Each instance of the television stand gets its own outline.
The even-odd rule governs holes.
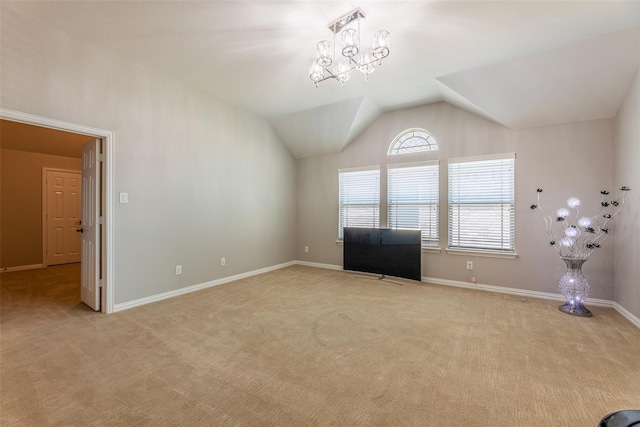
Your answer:
[[[378,277],[371,276],[365,275],[352,275],[352,277],[362,278],[372,280],[377,280],[402,286],[404,286],[404,284],[402,283],[387,279],[387,277],[383,274],[379,274]]]

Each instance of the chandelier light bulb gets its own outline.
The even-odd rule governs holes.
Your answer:
[[[314,59],[315,60],[311,60],[310,65],[309,72],[311,80],[315,82],[318,82],[324,78],[324,68]]]
[[[564,208],[561,208],[557,210],[556,213],[557,218],[563,218],[563,219],[569,216],[570,215],[570,211],[568,209]]]
[[[343,56],[348,57],[354,57],[359,51],[359,40],[358,33],[354,28],[350,28],[343,31],[342,36],[342,52]]]
[[[338,80],[342,83],[343,83],[349,80],[351,76],[350,73],[350,69],[349,62],[347,61],[340,61],[337,65],[337,69],[336,71]]]
[[[591,218],[587,217],[580,217],[577,222],[580,227],[586,228],[591,226],[592,225],[592,221]]]
[[[580,199],[579,199],[576,197],[572,197],[567,200],[567,206],[570,208],[577,208],[581,203]]]
[[[333,61],[332,56],[332,49],[331,44],[328,40],[324,40],[317,43],[317,62],[320,66],[327,67],[331,65]]]
[[[373,56],[373,49],[367,49],[362,56],[362,64],[359,68],[360,71],[367,75],[375,71],[375,66],[374,64],[375,60]]]
[[[390,33],[385,30],[381,30],[376,32],[374,36],[373,49],[373,57],[378,60],[386,57],[389,55],[390,43]]]

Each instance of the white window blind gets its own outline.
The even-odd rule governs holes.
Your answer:
[[[388,165],[388,227],[393,228],[418,229],[422,230],[422,247],[437,247],[439,243],[438,223],[439,219],[439,166],[437,162],[419,164],[393,165]]]
[[[510,252],[514,252],[514,180],[515,154],[509,154],[487,159],[477,160],[451,159],[448,166],[449,176],[449,247],[457,249],[480,250]]]
[[[343,227],[352,227],[378,228],[380,215],[380,171],[378,167],[373,168],[356,170],[343,170],[339,171],[339,239],[343,240]]]

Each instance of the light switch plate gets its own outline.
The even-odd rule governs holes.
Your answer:
[[[120,203],[128,203],[128,193],[122,192],[120,193],[119,194],[119,199]]]

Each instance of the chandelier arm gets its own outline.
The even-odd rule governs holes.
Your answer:
[[[332,76],[336,77],[341,74],[348,73],[357,69],[358,69],[358,66],[356,65],[352,65],[350,60],[350,68],[347,69],[339,73],[334,73],[329,70],[327,70],[328,72],[332,74]],[[357,64],[356,62],[355,64]]]
[[[315,82],[316,84],[322,82],[326,80],[333,79],[337,79],[337,76],[332,73],[328,70],[326,70],[329,74],[329,75],[322,78],[323,79],[318,80]]]
[[[338,66],[337,65],[336,50],[336,34],[334,31],[333,36],[333,55],[332,60],[333,58],[334,67]],[[327,71],[331,74],[332,74],[330,70],[327,69]]]
[[[389,33],[385,30],[381,30],[374,34],[374,48],[381,50],[374,55],[364,53],[358,54],[358,51],[363,51],[361,44],[361,22],[366,16],[360,8],[359,7],[330,24],[328,28],[332,32],[333,42],[333,57],[329,60],[328,53],[323,55],[318,47],[318,64],[322,69],[322,76],[312,63],[310,70],[310,76],[316,87],[321,82],[332,78],[340,81],[342,85],[348,80],[352,71],[356,69],[365,75],[365,80],[369,80],[367,76],[375,70],[374,64],[382,64],[382,59],[389,55]],[[340,50],[336,44],[337,35],[343,31],[349,31],[350,38],[346,48],[342,49],[342,54],[346,59],[338,64],[337,55]],[[357,32],[354,38],[352,32]],[[352,28],[346,29],[351,24]],[[353,29],[354,23],[357,30]]]
[[[355,57],[349,57],[349,63],[352,64],[352,68],[349,70],[351,71],[355,69],[357,69],[361,67],[362,65],[358,63],[358,61],[353,58]]]

